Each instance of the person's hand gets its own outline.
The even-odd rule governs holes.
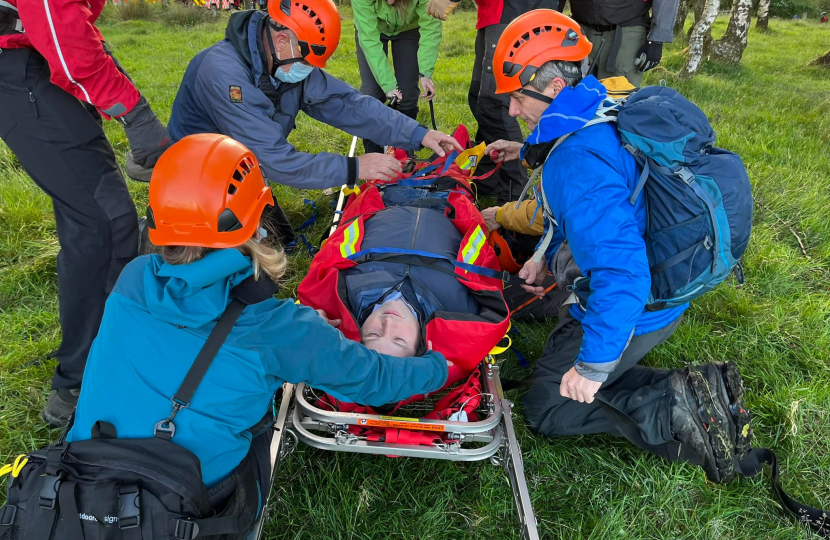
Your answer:
[[[539,298],[543,298],[545,294],[544,289],[541,285],[544,279],[546,272],[546,265],[544,261],[535,262],[532,258],[527,261],[519,272],[519,277],[525,280],[525,284],[521,285],[524,290],[535,295]]]
[[[496,220],[496,215],[498,211],[501,207],[491,207],[481,211],[481,214],[489,231],[494,231],[500,228],[501,226]]]
[[[399,103],[403,98],[402,92],[398,89],[393,90],[387,93],[387,102],[391,102],[395,101]]]
[[[459,2],[450,0],[430,0],[427,6],[426,11],[427,14],[442,21],[446,21],[450,13],[458,6]]]
[[[329,319],[326,314],[324,310],[320,309],[316,309],[315,312],[328,324],[333,327],[337,328],[341,323],[341,319]]]
[[[662,56],[662,43],[649,41],[646,41],[642,48],[636,53],[635,58],[634,65],[638,67],[638,71],[643,72],[653,69],[660,63]]]
[[[498,140],[488,145],[485,149],[485,154],[490,156],[495,163],[506,161],[518,160],[520,156],[520,151],[523,145],[522,143],[506,140]]]
[[[426,99],[430,101],[436,96],[436,92],[435,86],[432,80],[428,77],[421,77],[420,82],[422,90],[421,97]]]
[[[436,152],[439,157],[444,157],[446,152],[457,151],[460,155],[464,150],[460,144],[452,137],[441,132],[433,130],[430,130],[424,137],[420,144],[424,147],[429,148]]]
[[[158,119],[145,98],[141,96],[135,107],[127,113],[118,119],[124,126],[125,133],[129,142],[132,162],[139,167],[145,169],[152,169],[163,152],[171,145],[167,130]]]
[[[389,155],[377,153],[369,153],[357,157],[358,165],[358,178],[362,180],[394,180],[402,171],[401,165],[400,161]]]
[[[595,395],[602,384],[601,382],[593,381],[580,375],[573,366],[563,377],[560,384],[560,396],[569,398],[582,403],[593,403]]]

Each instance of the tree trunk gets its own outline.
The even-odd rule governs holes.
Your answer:
[[[685,40],[686,36],[685,31],[684,33],[686,18],[687,18],[691,0],[679,0],[678,12],[674,27],[674,37],[676,41],[681,40]]]
[[[687,38],[691,38],[692,33],[695,25],[699,23],[703,15],[706,0],[687,0],[688,2],[689,8],[693,9],[694,15],[694,24],[689,30],[687,34]]]
[[[711,39],[710,33],[713,24],[717,16],[720,4],[720,0],[706,0],[703,11],[701,16],[692,29],[689,44],[689,54],[686,63],[679,73],[680,78],[690,79],[695,75],[702,64],[704,59],[705,49],[707,38]]]
[[[768,28],[769,16],[770,0],[760,0],[758,8],[757,17],[756,28],[763,30],[767,30]]]
[[[830,67],[830,50],[828,52],[821,56],[813,60],[810,64],[811,65],[827,66]]]
[[[734,64],[738,64],[747,45],[748,32],[751,21],[750,15],[752,0],[735,0],[732,9],[730,19],[727,30],[723,37],[715,42],[712,47],[712,55],[717,59],[724,62]]]

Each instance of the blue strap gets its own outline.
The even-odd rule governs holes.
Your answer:
[[[542,198],[541,194],[539,190],[538,184],[533,186],[534,192],[534,196],[537,203],[536,209],[535,209],[530,222],[531,228],[535,222],[535,219],[541,206]]]
[[[650,173],[650,158],[645,157],[642,167],[642,172],[630,198],[630,204],[634,205],[639,195],[642,191]]]
[[[498,271],[485,267],[453,260],[448,257],[439,254],[418,250],[412,250],[396,248],[372,248],[359,251],[347,257],[350,260],[356,260],[366,258],[367,261],[372,260],[372,255],[379,254],[390,254],[409,255],[447,261],[457,268],[476,274],[506,282],[510,280],[510,274],[502,271]]]
[[[299,227],[295,229],[295,233],[301,231],[314,225],[316,221],[319,212],[316,205],[314,201],[309,199],[304,199],[303,201],[305,205],[311,206],[314,210],[311,216],[302,223]]]
[[[428,174],[434,171],[443,164],[439,162],[439,163],[428,166],[422,169],[416,173],[410,176],[410,179],[417,178]]]
[[[448,155],[447,155],[444,162],[444,166],[441,172],[441,174],[445,173],[451,166],[459,155],[457,151],[453,151]]]
[[[436,178],[424,179],[419,180],[410,178],[408,179],[402,179],[398,181],[397,185],[404,187],[426,187],[431,185],[435,183]]]

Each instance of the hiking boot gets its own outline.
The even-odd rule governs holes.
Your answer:
[[[724,483],[731,481],[734,476],[733,464],[734,448],[734,429],[728,408],[722,405],[720,393],[727,394],[718,368],[710,371],[705,365],[698,368],[689,368],[673,371],[669,377],[669,383],[675,394],[671,410],[671,426],[673,434],[678,441],[689,446],[701,459],[701,465],[710,481]]]
[[[742,461],[751,450],[751,442],[753,434],[751,422],[751,415],[744,402],[744,389],[739,370],[734,362],[730,361],[726,363],[716,362],[712,364],[719,369],[724,383],[726,395],[725,399],[735,427],[735,454],[738,461]]]
[[[71,417],[75,410],[77,405],[80,389],[72,389],[60,388],[62,389],[52,390],[42,413],[43,420],[52,428],[64,427]]]

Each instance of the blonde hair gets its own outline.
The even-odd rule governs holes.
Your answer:
[[[263,273],[276,283],[285,273],[287,266],[287,258],[282,248],[273,246],[264,239],[260,243],[253,237],[245,243],[236,248],[244,255],[251,259],[254,277],[258,280]],[[160,252],[166,263],[177,265],[184,265],[194,263],[216,249],[194,246],[161,246]],[[275,235],[269,233],[269,239]]]

